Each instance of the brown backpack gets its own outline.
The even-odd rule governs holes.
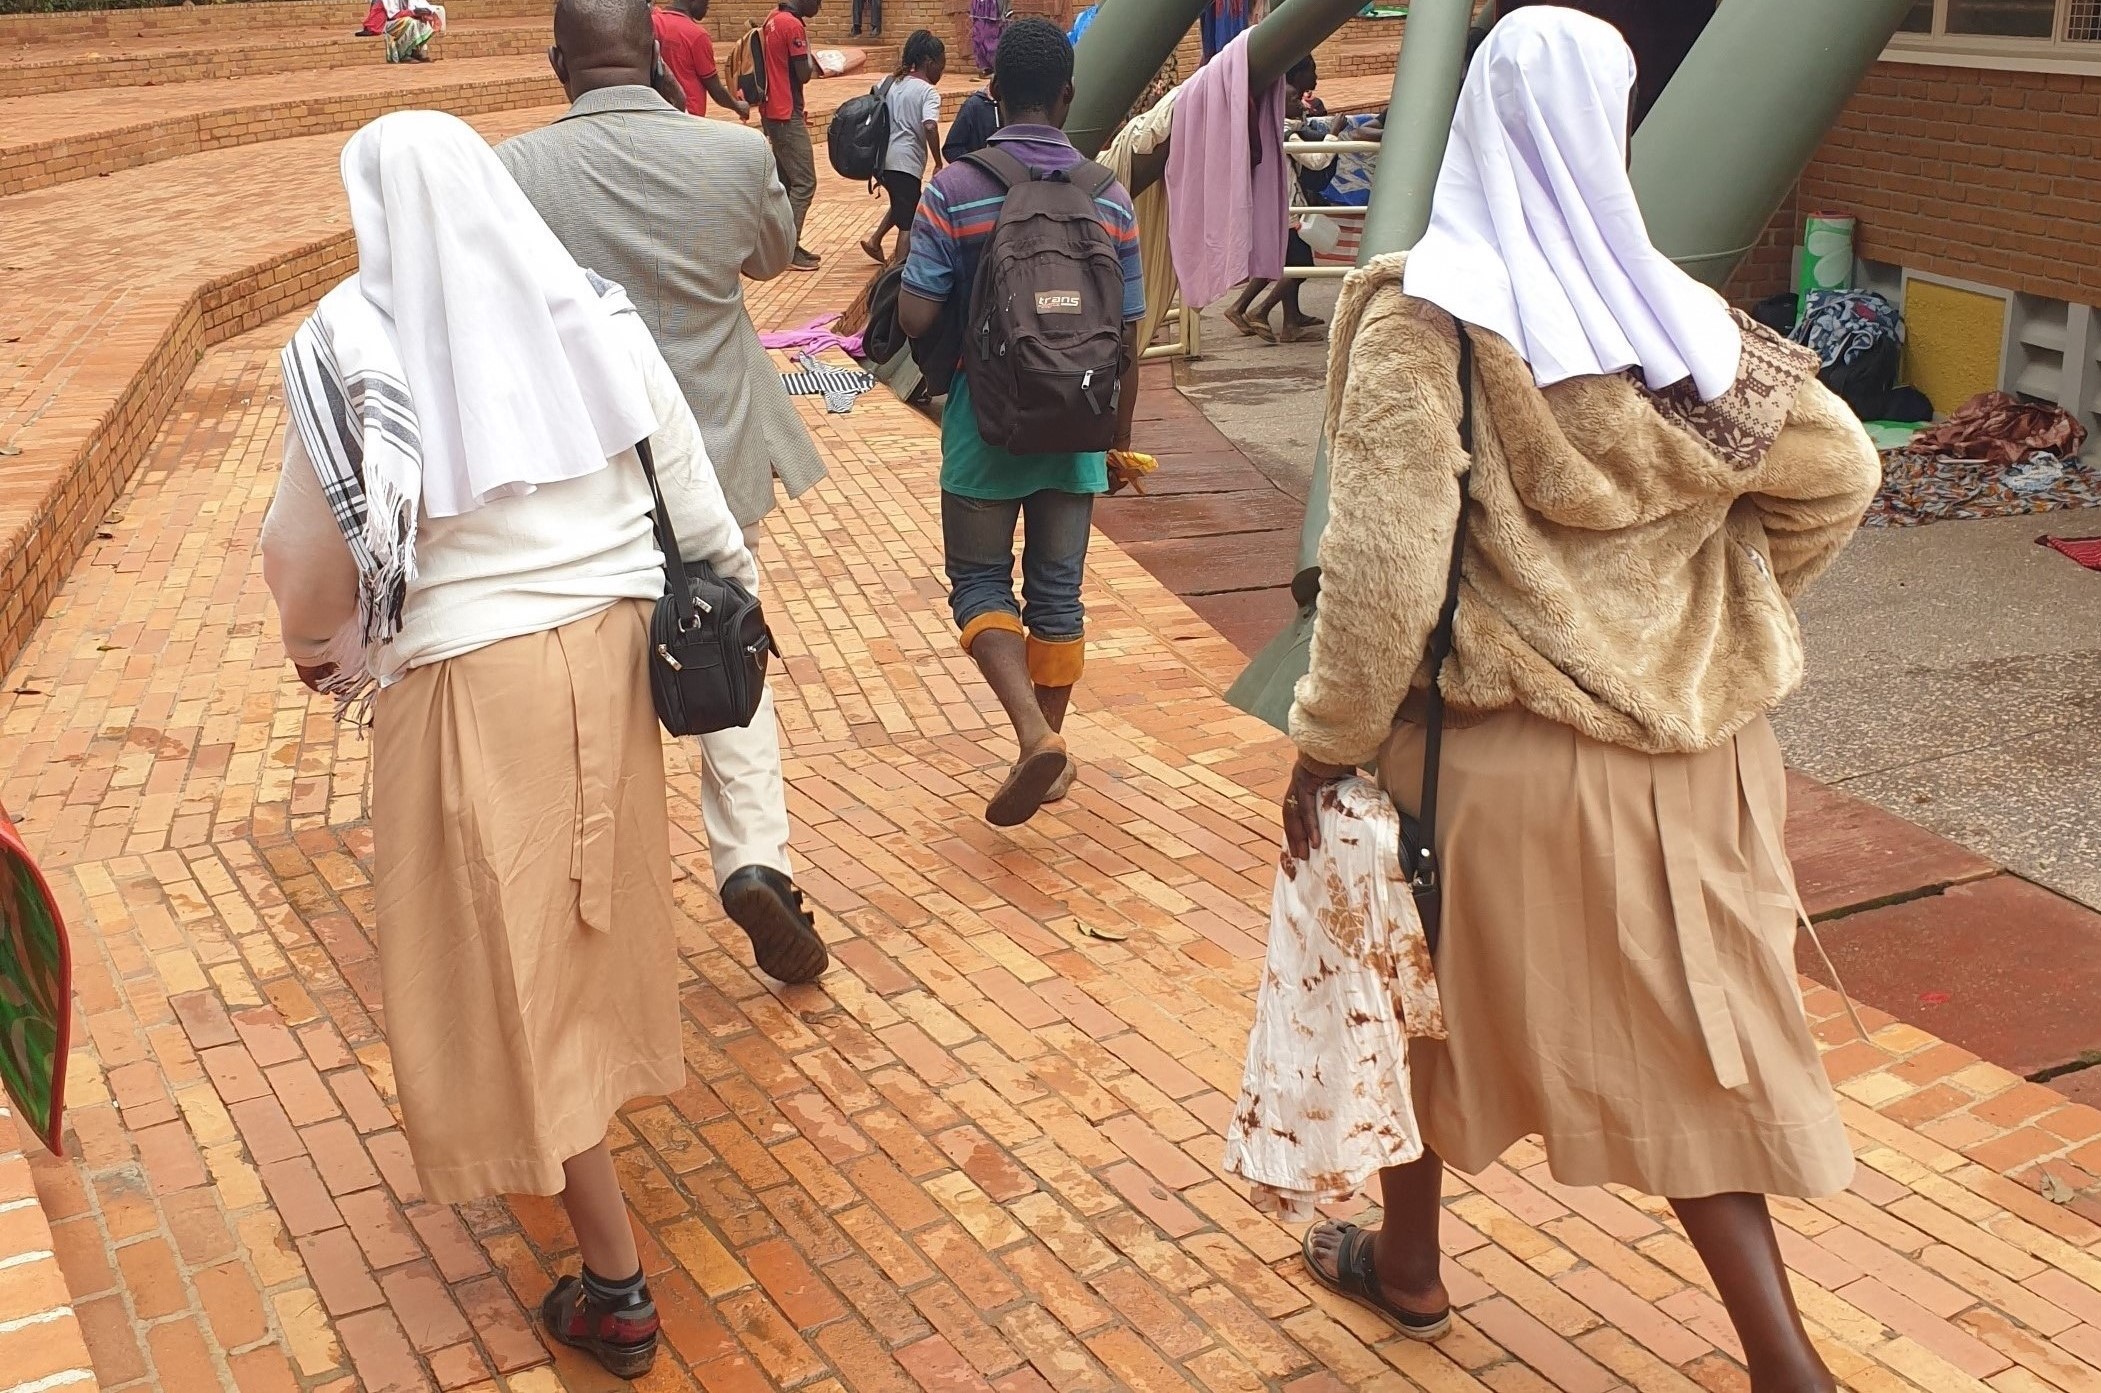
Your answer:
[[[1114,180],[1111,171],[1085,160],[1068,171],[1038,173],[995,145],[965,157],[1007,190],[999,217],[979,263],[969,301],[963,364],[980,433],[987,443],[1014,453],[1098,452],[1110,448],[1115,433],[1121,378],[1129,365],[1124,345],[1123,276],[1118,250],[1097,209],[1096,199]]]

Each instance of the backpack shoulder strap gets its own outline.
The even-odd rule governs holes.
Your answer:
[[[1116,179],[1113,171],[1097,162],[1083,159],[1066,173],[1069,181],[1083,188],[1093,197],[1100,197]]]
[[[1018,185],[1033,182],[1034,173],[1016,157],[994,145],[989,145],[966,156],[965,160],[994,178],[1004,190],[1010,191]]]

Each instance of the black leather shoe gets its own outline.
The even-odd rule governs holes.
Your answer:
[[[770,867],[752,865],[733,872],[722,886],[721,900],[726,912],[751,939],[758,968],[777,980],[790,984],[814,982],[828,968],[828,952],[803,904],[803,895],[786,875]]]

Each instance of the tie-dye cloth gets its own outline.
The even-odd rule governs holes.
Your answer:
[[[1398,858],[1399,818],[1389,798],[1371,781],[1353,778],[1332,786],[1321,797],[1319,847],[1302,863],[1285,856],[1275,884],[1265,966],[1238,1104],[1226,1134],[1225,1169],[1249,1182],[1255,1207],[1288,1223],[1310,1220],[1317,1205],[1346,1199],[1383,1167],[1413,1162],[1424,1151],[1412,1104],[1406,1046],[1410,1038],[1444,1038],[1445,1025],[1425,935]]]

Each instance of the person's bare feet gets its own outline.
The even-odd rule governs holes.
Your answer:
[[[1025,822],[1039,810],[1049,790],[1070,766],[1064,738],[1053,732],[1047,732],[1042,740],[1023,749],[1000,788],[988,803],[985,820],[992,825],[1004,827],[1017,826]]]
[[[1069,755],[1064,770],[1045,793],[1042,800],[1045,805],[1063,801],[1068,795],[1077,772],[1077,763]]]
[[[1306,317],[1295,320],[1287,318],[1277,336],[1277,341],[1288,344],[1315,339],[1325,327],[1325,322],[1317,318]]]

